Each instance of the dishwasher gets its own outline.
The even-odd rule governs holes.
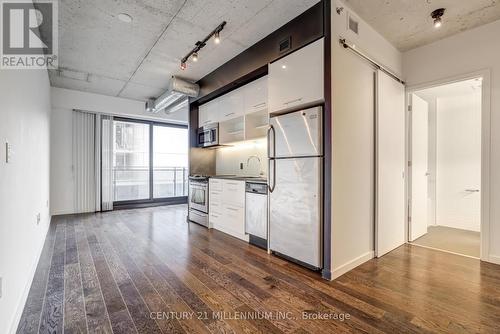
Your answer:
[[[268,210],[268,206],[267,191],[268,187],[266,183],[246,182],[246,201],[245,224],[245,231],[249,236],[249,243],[267,250]]]

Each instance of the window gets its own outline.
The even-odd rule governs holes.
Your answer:
[[[114,203],[119,204],[127,204],[166,201],[173,198],[183,198],[187,196],[188,134],[187,127],[146,121],[139,121],[119,118],[115,118],[113,125],[114,144],[113,163],[114,191]]]
[[[153,125],[153,192],[154,198],[165,198],[183,196],[187,196],[187,186],[186,182],[187,176],[188,154],[188,132],[187,128],[177,128],[158,125]]]

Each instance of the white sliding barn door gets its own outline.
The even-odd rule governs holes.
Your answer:
[[[428,113],[429,107],[427,102],[415,94],[411,94],[411,181],[411,211],[410,236],[410,241],[413,241],[427,233],[428,221],[428,150]]]
[[[377,104],[376,127],[376,219],[375,252],[378,258],[405,243],[405,113],[405,86],[396,81],[380,70],[377,73]]]

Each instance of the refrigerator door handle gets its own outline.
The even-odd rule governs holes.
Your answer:
[[[273,126],[274,125],[270,125],[267,132],[268,155],[268,172],[270,176],[270,173],[271,161],[273,161],[273,173],[272,182],[271,184],[271,179],[268,186],[269,190],[271,193],[274,191],[276,184],[276,161],[274,157],[272,159],[271,154],[271,131],[273,140],[272,144],[273,154],[275,154],[276,150],[275,130]]]

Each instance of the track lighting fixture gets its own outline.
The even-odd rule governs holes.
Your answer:
[[[442,23],[442,16],[444,15],[445,9],[446,8],[438,8],[431,13],[431,16],[434,21],[434,27],[437,28],[441,27]]]
[[[181,60],[181,64],[180,66],[182,70],[187,69],[187,62],[190,57],[193,62],[197,62],[199,58],[198,54],[201,49],[205,46],[207,42],[210,38],[214,37],[214,43],[219,45],[221,41],[220,37],[220,33],[226,25],[226,21],[221,22],[214,30],[201,41],[197,41],[194,48],[185,56]]]

